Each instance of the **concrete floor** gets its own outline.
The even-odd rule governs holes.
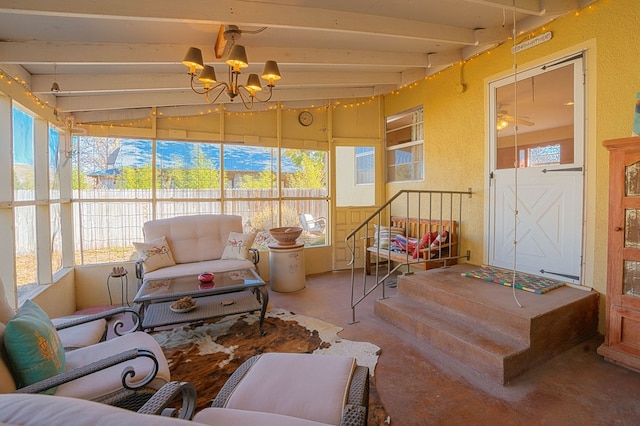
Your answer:
[[[393,425],[640,425],[640,374],[606,362],[595,351],[604,338],[599,336],[577,346],[517,378],[506,386],[486,382],[444,359],[430,353],[426,345],[413,341],[401,331],[373,315],[373,304],[383,293],[379,288],[356,309],[357,324],[348,324],[351,320],[349,271],[342,271],[307,276],[307,285],[304,290],[294,293],[278,293],[270,290],[270,304],[297,313],[315,317],[342,327],[341,337],[352,340],[368,341],[381,347],[382,351],[375,372],[376,387]],[[397,289],[386,288],[386,296],[393,297]]]

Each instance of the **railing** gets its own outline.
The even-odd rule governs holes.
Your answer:
[[[439,264],[446,267],[461,258],[470,259],[470,252],[466,251],[463,255],[460,245],[462,232],[464,228],[463,215],[463,198],[472,198],[472,192],[470,187],[468,191],[401,190],[396,194],[345,237],[345,243],[351,254],[351,297],[352,323],[356,322],[355,307],[382,284],[382,298],[386,298],[384,283],[403,267],[407,267],[405,273],[411,273],[411,266],[421,265],[426,268]],[[379,237],[381,226],[390,226],[392,218],[404,218],[405,235],[411,235],[409,226],[419,241],[425,228],[420,224],[432,224],[455,223],[456,226],[452,228],[456,235],[449,235],[450,246],[445,250],[440,245],[434,258],[414,257],[408,250],[401,256],[395,255],[393,263],[380,256],[380,242],[372,256],[373,262],[369,265],[364,264],[367,260],[367,241],[376,237],[376,229]],[[361,280],[356,279],[360,259],[363,265]],[[367,269],[374,272],[367,274]],[[411,224],[418,224],[415,228]]]

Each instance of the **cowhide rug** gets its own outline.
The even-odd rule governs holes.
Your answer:
[[[251,356],[266,352],[284,352],[330,354],[344,354],[356,357],[358,364],[368,366],[371,375],[368,425],[382,425],[389,422],[388,416],[381,403],[375,388],[374,373],[380,348],[372,343],[351,341],[340,338],[337,334],[342,328],[313,318],[295,314],[279,309],[271,309],[264,318],[264,329],[267,335],[261,336],[258,329],[258,316],[251,314],[243,314],[226,317],[199,325],[181,326],[172,329],[156,332],[152,334],[162,347],[169,363],[172,380],[191,382],[198,391],[197,411],[209,406],[211,401],[235,369]]]

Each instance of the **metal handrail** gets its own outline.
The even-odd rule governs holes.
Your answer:
[[[406,273],[410,273],[410,265],[425,262],[442,262],[446,265],[448,261],[461,258],[470,258],[470,251],[462,256],[460,250],[462,222],[462,197],[467,194],[470,199],[473,191],[469,187],[468,191],[405,190],[399,191],[356,227],[345,237],[345,244],[351,255],[351,259],[349,263],[351,267],[351,295],[352,323],[356,323],[355,307],[404,265],[408,268]],[[427,222],[447,220],[444,215],[448,213],[448,220],[453,221],[454,197],[458,198],[459,202],[457,206],[458,216],[456,217],[458,225],[456,229],[456,256],[442,257],[442,247],[439,248],[439,255],[436,259],[430,260],[420,259],[415,261],[407,250],[405,261],[392,267],[390,262],[386,262],[386,269],[380,267],[380,256],[376,256],[375,271],[373,285],[367,285],[372,281],[367,279],[366,270],[367,265],[363,268],[362,281],[362,294],[356,298],[356,273],[355,269],[358,235],[364,234],[360,239],[366,241],[371,237],[369,233],[371,222],[375,221],[374,225],[379,229],[382,224],[391,224],[391,217],[406,217],[405,226],[409,227],[410,212],[415,211],[418,222],[427,221]],[[428,216],[422,216],[423,197],[428,198]],[[433,199],[435,195],[438,199],[439,211],[433,212]],[[417,202],[412,204],[411,194],[417,194]],[[386,210],[389,211],[383,222],[382,213]],[[382,289],[382,298],[386,298],[385,289],[383,284]],[[405,199],[404,206],[398,203],[404,195]],[[444,212],[445,204],[448,208],[448,212]],[[378,244],[378,254],[381,248]],[[444,198],[448,196],[448,201]]]

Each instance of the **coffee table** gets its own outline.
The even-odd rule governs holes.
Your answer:
[[[193,275],[157,280],[144,281],[133,301],[139,309],[142,329],[150,331],[157,327],[182,323],[198,322],[207,319],[260,310],[259,331],[263,335],[263,323],[268,301],[268,293],[264,282],[252,268],[216,273],[213,284],[201,284],[197,277]],[[170,307],[172,303],[186,296],[191,296],[196,303],[195,309],[181,313],[172,311]]]

